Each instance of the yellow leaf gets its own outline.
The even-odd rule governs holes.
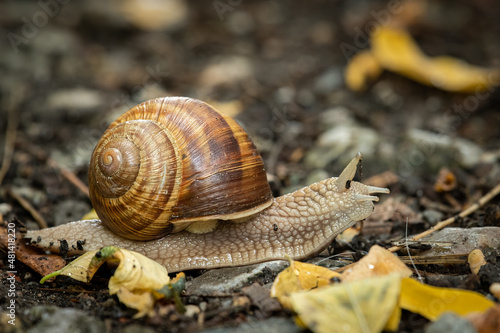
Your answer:
[[[361,91],[365,89],[368,81],[374,80],[379,76],[382,71],[382,68],[377,59],[373,55],[371,51],[366,50],[359,53],[352,57],[346,69],[345,76],[345,81],[348,87],[349,88],[354,91]]]
[[[85,214],[82,218],[82,220],[88,220],[99,219],[99,217],[98,217],[96,212],[95,209],[92,209],[92,210]]]
[[[484,68],[468,64],[462,60],[446,56],[431,58],[425,55],[410,35],[404,30],[386,26],[379,26],[371,36],[372,54],[381,65],[384,68],[406,76],[418,82],[444,90],[456,92],[473,93],[479,91],[486,90],[499,83],[500,79],[500,70]]]
[[[451,311],[461,315],[465,315],[474,312],[482,312],[494,306],[496,304],[482,295],[473,291],[447,288],[443,288],[426,285],[410,278],[403,278],[401,284],[400,306],[404,309],[420,314],[430,320],[435,320],[447,311]]]
[[[109,282],[109,290],[110,294],[117,294],[119,300],[129,307],[136,309],[139,312],[134,317],[140,317],[151,312],[157,299],[165,297],[173,299],[178,309],[182,309],[178,295],[183,288],[184,284],[184,276],[181,272],[175,282],[179,285],[175,286],[171,283],[166,268],[158,263],[138,253],[124,249],[110,246],[100,249],[102,250],[88,252],[75,260],[62,269],[46,276],[41,280],[41,284],[48,279],[60,275],[65,275],[82,282],[89,282],[100,266],[105,262],[118,262],[119,264]]]
[[[93,276],[96,270],[91,271],[90,273],[89,268],[92,259],[98,251],[89,251],[79,257],[61,269],[43,277],[40,282],[42,284],[47,280],[51,278],[55,277],[59,275],[64,275],[72,278],[78,281],[83,282],[89,282]]]
[[[391,316],[400,314],[396,309],[400,290],[400,277],[396,275],[382,276],[358,281],[338,284],[307,292],[294,293],[290,296],[294,311],[298,314],[301,321],[307,325],[313,332],[381,332]],[[397,317],[391,321],[400,322]]]
[[[344,282],[360,280],[372,277],[392,274],[396,274],[402,277],[408,277],[412,275],[412,271],[402,262],[398,258],[397,256],[385,249],[377,245],[373,245],[370,249],[369,253],[355,264],[341,276],[342,281]]]
[[[289,295],[294,292],[305,291],[315,288],[325,286],[330,284],[332,278],[341,276],[340,274],[323,267],[301,262],[290,260],[290,266],[279,274],[275,280],[271,289],[271,297],[276,297],[284,308],[292,309],[289,299]]]

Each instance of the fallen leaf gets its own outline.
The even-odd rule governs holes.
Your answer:
[[[5,251],[5,255],[9,262],[14,260],[14,254],[16,260],[18,260],[43,276],[48,274],[65,266],[66,262],[61,256],[52,254],[47,254],[40,250],[27,245],[23,238],[22,234],[17,233],[15,236],[16,241],[13,243],[9,241],[9,236],[8,229],[2,225],[0,228],[0,251]]]
[[[99,219],[99,218],[95,210],[96,209],[93,209],[90,211],[82,217],[82,220],[90,220]]]
[[[434,321],[446,311],[451,311],[461,315],[466,315],[475,312],[484,312],[496,304],[482,295],[473,291],[447,288],[436,287],[423,284],[411,278],[404,278],[401,282],[401,289],[400,304],[401,308],[420,314],[430,320]]]
[[[445,56],[430,58],[425,55],[410,35],[405,30],[392,28],[387,26],[379,26],[371,37],[372,53],[384,68],[408,77],[418,82],[444,90],[456,92],[472,93],[479,91],[490,89],[494,82],[498,82],[499,74],[498,70],[479,67],[471,65],[459,59]]]
[[[403,263],[399,260],[397,256],[385,249],[377,245],[373,245],[370,249],[369,253],[341,275],[341,281],[346,282],[361,280],[377,276],[380,276],[392,274],[396,274],[402,277],[408,277],[412,275],[412,271]]]
[[[500,326],[500,305],[497,304],[496,306],[483,313],[473,313],[467,316],[467,319],[471,321],[473,325],[479,333],[498,333]]]
[[[383,69],[380,64],[370,50],[366,50],[359,53],[352,57],[350,62],[346,69],[345,76],[345,80],[346,84],[351,90],[356,91],[361,91],[365,89],[368,82],[378,77],[381,73]]]
[[[460,59],[447,56],[429,57],[423,53],[418,45],[406,30],[392,26],[388,25],[377,27],[370,37],[371,49],[359,53],[352,58],[346,70],[345,78],[347,86],[354,91],[364,90],[368,81],[375,78],[381,73],[381,69],[386,69],[405,76],[420,83],[447,91],[467,93],[475,93],[479,91],[490,90],[500,82],[500,70],[471,65]]]
[[[458,184],[456,177],[453,172],[449,169],[445,167],[442,167],[438,174],[434,187],[436,192],[448,192],[454,190],[457,186],[457,182]]]
[[[381,332],[389,321],[399,323],[399,310],[397,305],[400,289],[400,276],[395,274],[386,276],[378,277],[347,283],[338,284],[307,292],[294,293],[290,297],[293,309],[305,325],[314,332]]]
[[[290,266],[281,272],[276,278],[271,289],[271,296],[277,298],[284,308],[292,309],[289,297],[293,292],[312,290],[311,289],[329,285],[332,279],[340,276],[340,274],[323,267],[311,264],[290,260]]]
[[[475,275],[477,275],[481,267],[488,263],[486,261],[484,255],[480,249],[476,249],[472,251],[471,251],[468,257],[468,261],[471,272]]]
[[[134,317],[141,317],[152,312],[155,300],[165,297],[171,298],[175,301],[178,308],[183,309],[177,302],[180,302],[179,295],[180,291],[176,292],[179,287],[183,288],[183,273],[179,273],[177,281],[170,283],[170,279],[167,271],[164,266],[138,253],[112,246],[107,246],[98,251],[87,252],[60,270],[47,275],[39,282],[44,283],[47,279],[55,277],[59,275],[65,275],[82,282],[89,282],[92,278],[100,266],[105,262],[119,262],[118,266],[114,274],[109,281],[109,291],[111,295],[117,294],[119,300],[129,307],[136,309],[138,312]]]

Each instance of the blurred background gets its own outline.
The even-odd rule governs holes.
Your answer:
[[[17,1],[0,3],[0,131],[0,152],[5,155],[7,125],[15,129],[14,151],[2,184],[16,188],[38,208],[50,225],[78,218],[91,207],[83,194],[64,180],[49,159],[73,172],[85,183],[90,155],[99,137],[113,119],[136,104],[159,96],[187,96],[203,100],[237,119],[260,149],[277,195],[329,176],[335,176],[358,151],[363,152],[366,177],[388,171],[400,190],[415,194],[431,186],[441,166],[455,168],[457,173],[477,177],[485,187],[500,180],[498,167],[500,134],[499,94],[494,90],[495,80],[482,91],[451,92],[417,82],[395,71],[383,71],[357,91],[348,88],[345,79],[346,68],[356,54],[370,48],[371,35],[376,28],[399,21],[402,12],[407,16],[404,28],[428,57],[447,55],[486,69],[500,67],[500,6],[493,0],[420,2],[412,1],[255,1],[233,0],[195,1],[180,0],[72,1],[67,0]],[[17,217],[32,220],[26,212],[14,209]],[[2,191],[0,201],[10,201]]]

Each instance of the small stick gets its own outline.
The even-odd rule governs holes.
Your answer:
[[[50,166],[59,170],[63,177],[65,178],[76,187],[83,193],[88,197],[89,197],[89,190],[88,186],[83,183],[74,173],[60,165],[57,161],[51,158],[48,158],[47,162],[49,166]]]
[[[499,184],[482,197],[475,203],[467,208],[457,215],[454,216],[438,223],[434,226],[427,230],[419,234],[408,240],[409,241],[414,241],[418,240],[422,238],[455,222],[458,218],[463,218],[469,215],[485,204],[493,198],[500,193],[500,184]],[[391,252],[395,252],[399,250],[405,246],[404,245],[400,245],[394,246],[388,249]]]
[[[20,195],[13,191],[9,188],[7,188],[7,193],[13,198],[18,201],[20,205],[30,213],[37,222],[39,226],[41,229],[46,228],[48,227],[46,222],[39,212],[25,199]]]
[[[14,146],[17,133],[18,123],[18,113],[16,109],[17,103],[15,97],[11,96],[10,106],[9,104],[8,108],[9,108],[7,129],[5,137],[4,156],[3,155],[2,165],[0,169],[0,184],[2,184],[4,178],[8,171],[10,167],[14,151]]]
[[[24,148],[31,154],[40,160],[44,161],[51,167],[59,171],[63,177],[71,183],[83,193],[89,198],[89,189],[74,173],[62,166],[55,160],[47,156],[45,152],[27,140],[22,138],[20,138]]]

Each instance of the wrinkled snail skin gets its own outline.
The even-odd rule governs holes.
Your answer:
[[[289,257],[296,259],[309,258],[325,249],[337,235],[357,222],[369,216],[374,210],[373,202],[379,199],[373,193],[389,193],[389,189],[369,186],[352,181],[358,162],[362,159],[359,153],[349,164],[338,178],[329,178],[273,200],[271,206],[252,216],[236,223],[221,223],[213,232],[202,234],[195,234],[184,231],[168,235],[160,239],[149,241],[128,240],[114,234],[98,220],[80,221],[69,223],[58,227],[35,231],[28,231],[26,238],[30,238],[33,245],[59,253],[60,240],[65,240],[69,248],[68,253],[72,254],[99,249],[104,246],[113,245],[129,249],[143,254],[165,266],[169,272],[193,269],[206,269],[219,267],[244,265]]]

